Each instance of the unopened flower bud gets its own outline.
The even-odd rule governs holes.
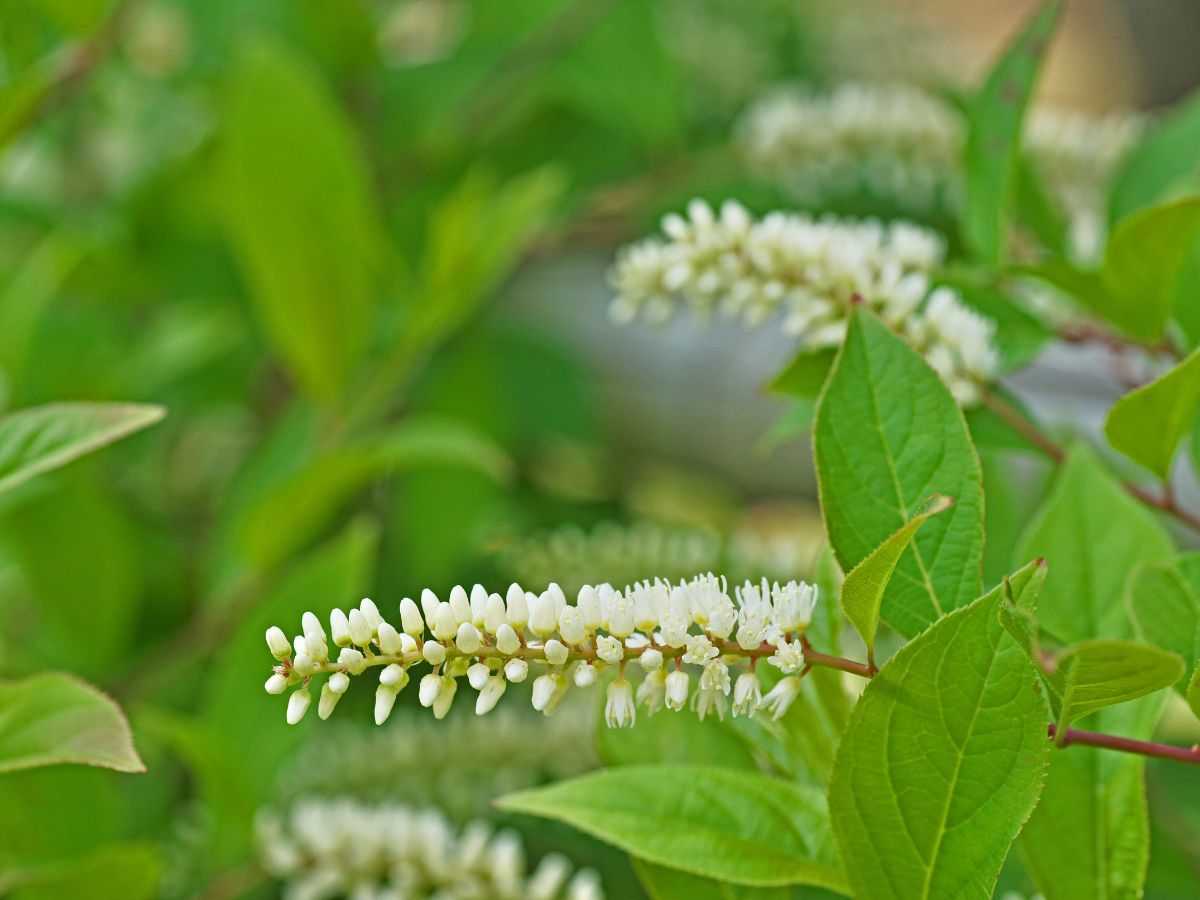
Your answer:
[[[530,619],[529,626],[531,631],[540,638],[545,638],[555,631],[557,624],[557,614],[552,597],[544,591],[541,595],[537,595],[530,603]]]
[[[428,673],[420,680],[418,691],[418,698],[421,706],[428,708],[433,705],[442,689],[443,679],[439,674],[433,673]]]
[[[583,622],[583,617],[579,609],[575,607],[565,607],[559,612],[558,623],[560,636],[567,644],[575,646],[583,643],[587,637],[587,631]]]
[[[681,710],[686,703],[689,690],[689,677],[685,671],[678,669],[667,674],[665,685],[665,703],[667,707],[675,711]]]
[[[307,677],[313,673],[314,669],[313,661],[306,655],[301,654],[296,656],[293,662],[293,670],[302,677]]]
[[[478,628],[484,627],[484,620],[488,598],[488,592],[482,585],[477,583],[472,588],[469,597],[471,612],[471,621]]]
[[[472,621],[472,614],[471,605],[466,590],[460,585],[456,585],[451,591],[449,599],[450,607],[453,613],[456,625]]]
[[[521,643],[517,633],[511,625],[506,623],[501,625],[496,634],[496,646],[499,652],[504,655],[510,656],[518,652],[521,646]]]
[[[594,685],[597,675],[595,667],[588,663],[581,663],[575,667],[573,674],[574,680],[577,687],[586,688]]]
[[[426,640],[422,647],[422,655],[426,662],[435,666],[441,664],[446,659],[446,650],[443,644],[437,642],[432,640]]]
[[[489,712],[494,708],[507,687],[505,680],[499,677],[489,677],[481,690],[476,701],[476,715],[483,715]]]
[[[481,690],[484,686],[491,675],[491,671],[489,666],[481,662],[477,662],[468,669],[467,675],[468,681],[472,688],[476,690]]]
[[[358,675],[365,669],[367,660],[360,650],[353,648],[343,648],[340,653],[338,659],[338,664],[346,669],[353,675]]]
[[[271,653],[276,659],[281,661],[292,656],[292,648],[288,641],[284,632],[278,626],[272,626],[266,630],[266,639],[268,647]]]
[[[331,715],[342,695],[333,690],[328,682],[323,685],[319,696],[318,707],[318,717],[322,720],[327,720]]]
[[[431,627],[435,619],[436,613],[440,603],[439,599],[434,592],[429,589],[424,589],[421,594],[420,603],[425,622]]]
[[[487,598],[483,621],[484,629],[490,634],[495,635],[507,621],[505,604],[503,599],[499,594],[493,593]]]
[[[377,629],[377,637],[381,653],[388,655],[400,655],[403,651],[403,644],[400,633],[389,622],[381,622]]]
[[[307,655],[316,662],[323,662],[328,659],[327,637],[319,620],[312,612],[305,612],[302,618],[302,625]]]
[[[456,678],[445,676],[442,678],[443,684],[437,698],[432,707],[432,711],[436,719],[442,719],[449,711],[453,702],[458,686]]]
[[[407,680],[407,672],[401,665],[393,663],[387,666],[381,671],[379,679],[380,684],[390,686],[398,689],[403,686],[403,682]]]
[[[580,589],[577,599],[577,607],[580,612],[585,630],[593,631],[600,627],[602,619],[600,599],[595,588],[590,585],[586,585]]]
[[[569,655],[568,648],[559,641],[555,639],[550,639],[544,644],[543,651],[546,661],[551,665],[560,666],[566,663]]]
[[[479,632],[473,624],[469,621],[463,623],[458,627],[455,642],[460,651],[468,655],[476,653],[481,648],[481,638]]]
[[[350,636],[353,644],[364,647],[370,643],[372,638],[372,631],[365,615],[359,609],[351,609],[348,618]]]
[[[527,678],[528,672],[528,665],[525,660],[518,658],[507,660],[504,667],[504,676],[509,682],[516,683],[521,683]]]
[[[530,612],[525,592],[516,584],[512,584],[509,589],[506,598],[506,614],[508,623],[519,635],[528,624]]]
[[[302,720],[310,705],[311,701],[311,696],[307,689],[301,688],[292,693],[289,699],[286,715],[286,720],[289,725],[293,725],[297,724]]]
[[[288,684],[288,680],[286,676],[280,673],[273,673],[267,680],[265,684],[265,689],[268,694],[279,695],[283,693],[287,688]]]
[[[432,623],[432,628],[435,638],[440,641],[452,640],[456,635],[458,627],[458,622],[455,617],[451,605],[444,601],[438,607]]]
[[[417,606],[411,599],[406,597],[400,603],[401,624],[404,632],[416,638],[423,637],[425,624],[420,611]]]
[[[348,675],[341,672],[335,672],[328,679],[327,684],[332,691],[336,694],[342,694],[348,689],[350,681]]]
[[[335,608],[331,611],[330,616],[331,636],[335,645],[339,647],[349,647],[352,642],[351,636],[349,630],[348,619],[345,613],[340,609]]]
[[[383,619],[376,604],[369,598],[363,598],[359,606],[360,611],[366,620],[372,632],[375,633]]]
[[[376,690],[374,716],[376,725],[382,725],[390,715],[396,700],[398,692],[394,686],[386,685],[381,683]]]
[[[639,662],[642,668],[648,672],[654,671],[661,668],[663,661],[663,657],[662,652],[654,648],[649,648],[644,650],[639,658]]]
[[[534,709],[540,712],[545,710],[549,705],[557,689],[557,680],[553,674],[544,674],[534,680],[532,691],[532,705]]]

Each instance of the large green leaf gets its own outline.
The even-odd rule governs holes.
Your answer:
[[[1105,433],[1113,447],[1149,469],[1165,481],[1168,477],[1172,461],[1181,441],[1195,426],[1200,405],[1200,351],[1196,351],[1160,378],[1131,392],[1118,400],[1109,412],[1105,424]]]
[[[1200,664],[1200,553],[1182,558],[1178,563],[1164,562],[1147,565],[1137,571],[1129,585],[1128,602],[1130,613],[1139,632],[1144,639],[1159,647],[1177,654],[1192,668]],[[1175,684],[1180,693],[1187,696],[1188,679],[1182,678]],[[1200,706],[1193,704],[1193,708],[1200,716]]]
[[[755,900],[790,900],[792,895],[789,886],[755,887],[727,883],[652,864],[635,858],[631,861],[639,879],[653,900]]]
[[[873,659],[875,639],[883,595],[900,558],[919,529],[930,517],[948,509],[954,503],[950,498],[938,495],[931,498],[918,514],[888,538],[848,573],[843,583],[840,598],[841,607],[849,620],[859,632],[867,648],[869,658]]]
[[[221,148],[216,183],[221,194],[229,237],[249,284],[252,302],[267,339],[297,382],[311,394],[325,400],[337,396],[361,362],[370,337],[374,311],[374,274],[384,246],[366,167],[349,122],[318,74],[301,58],[281,45],[259,41],[243,47],[237,56],[223,109]]]
[[[850,571],[907,522],[925,499],[939,493],[955,499],[953,507],[924,525],[901,557],[883,598],[882,619],[905,636],[911,636],[948,611],[970,602],[980,593],[983,534],[982,472],[961,412],[937,376],[913,349],[865,310],[854,312],[846,339],[820,401],[814,433],[814,448],[823,515],[836,557],[843,570]]]
[[[1127,160],[1113,187],[1111,202],[1112,219],[1118,220],[1142,207],[1158,201],[1179,183],[1194,175],[1200,167],[1200,92],[1195,92],[1166,117],[1155,122]]]
[[[11,900],[58,900],[67,896],[74,900],[108,900],[117,896],[124,900],[149,900],[160,896],[160,880],[162,865],[159,851],[150,843],[109,843],[79,858],[50,863],[6,875],[0,872],[0,894]]]
[[[1117,223],[1109,239],[1100,278],[1104,292],[1100,296],[1103,305],[1096,310],[1132,337],[1155,341],[1161,336],[1170,316],[1175,285],[1200,230],[1200,197],[1192,196],[1139,210]]]
[[[10,489],[37,475],[59,467],[161,420],[166,412],[161,406],[134,404],[86,403],[56,403],[22,410],[0,417],[0,492]]]
[[[1050,569],[1040,598],[1038,618],[1042,629],[1066,645],[1096,637],[1126,637],[1130,632],[1123,601],[1127,579],[1141,563],[1169,559],[1175,554],[1169,536],[1146,508],[1130,496],[1087,448],[1075,447],[1059,474],[1052,491],[1018,545],[1016,560],[1045,557]]]
[[[127,720],[115,702],[105,694],[68,674],[51,672],[13,681],[0,681],[0,773],[43,766],[70,763],[102,767],[124,772],[144,772],[145,768],[134,747]]]
[[[1058,661],[1054,675],[1062,687],[1061,708],[1058,717],[1058,732],[1061,739],[1072,722],[1100,709],[1137,699],[1171,685],[1186,674],[1185,668],[1180,656],[1149,645],[1127,640],[1103,640],[1095,639],[1074,644]]]
[[[1016,197],[1019,180],[1019,152],[1023,120],[1047,46],[1056,24],[1061,6],[1060,0],[1048,0],[1029,21],[991,71],[979,94],[968,108],[968,132],[965,154],[966,185],[963,230],[968,246],[985,262],[997,264],[1003,255],[1006,220]]]
[[[559,820],[625,850],[636,858],[699,876],[752,886],[811,884],[842,890],[845,882],[830,832],[824,798],[815,790],[750,772],[695,766],[647,765],[605,770],[543,787],[506,795],[496,802],[500,809]]]
[[[1045,771],[1047,749],[1045,705],[1039,693],[1033,664],[997,619],[1004,595],[1000,587],[967,607],[950,613],[901,649],[870,683],[854,709],[839,750],[830,788],[830,809],[842,858],[856,898],[990,897],[1010,845],[1037,801]]]

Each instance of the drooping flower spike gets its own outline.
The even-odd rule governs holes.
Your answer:
[[[399,628],[385,620],[370,599],[348,613],[336,609],[329,615],[334,651],[320,619],[309,611],[302,618],[303,633],[290,641],[278,626],[267,630],[267,644],[277,662],[265,688],[271,694],[290,692],[286,721],[295,725],[309,711],[315,677],[327,676],[319,691],[318,716],[327,719],[355,676],[377,671],[375,721],[387,720],[399,692],[410,683],[413,666],[424,668],[418,683],[419,701],[441,719],[450,710],[463,676],[476,692],[475,709],[480,716],[494,709],[510,684],[532,679],[532,705],[546,715],[553,713],[570,686],[591,687],[612,669],[616,676],[607,686],[606,722],[613,728],[634,725],[638,703],[652,713],[665,706],[677,712],[689,702],[701,719],[712,711],[723,717],[732,692],[734,715],[751,715],[764,706],[778,719],[794,699],[805,663],[803,638],[819,594],[810,583],[745,583],[729,594],[725,581],[707,573],[677,584],[647,580],[618,591],[608,584],[583,586],[572,605],[555,583],[538,595],[512,584],[504,597],[477,585],[469,592],[456,586],[445,601],[425,589],[419,605],[408,597],[399,604]],[[753,668],[762,657],[786,675],[763,697]],[[628,675],[640,670],[643,678],[635,691]],[[695,691],[689,666],[697,669]]]

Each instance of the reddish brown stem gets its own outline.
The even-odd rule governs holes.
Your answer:
[[[1068,728],[1061,740],[1057,740],[1058,746],[1083,745],[1108,749],[1194,765],[1200,765],[1200,744],[1187,748],[1138,740],[1072,728]],[[1048,735],[1049,739],[1056,739],[1058,730],[1055,724],[1048,724]]]

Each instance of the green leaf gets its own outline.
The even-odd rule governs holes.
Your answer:
[[[968,109],[968,132],[965,153],[966,184],[963,229],[966,242],[982,261],[996,265],[1002,258],[1005,235],[1005,224],[1019,184],[1019,152],[1024,115],[1061,8],[1060,0],[1049,0],[1028,22],[990,73],[980,92]]]
[[[223,202],[227,232],[249,285],[254,308],[269,342],[295,380],[312,396],[327,400],[338,395],[362,361],[370,337],[374,313],[374,275],[385,246],[366,166],[349,122],[319,75],[302,59],[282,45],[261,41],[244,46],[238,54],[222,113],[222,134],[215,181]]]
[[[1038,616],[1040,627],[1066,645],[1098,637],[1126,637],[1130,630],[1123,603],[1127,578],[1141,563],[1170,559],[1175,553],[1169,536],[1146,508],[1131,497],[1086,447],[1074,448],[1059,474],[1053,489],[1018,545],[1016,560],[1044,557],[1050,568],[1039,602]]]
[[[1045,705],[1037,689],[1033,664],[997,619],[1003,594],[999,587],[967,607],[950,613],[898,651],[866,688],[852,714],[837,754],[829,797],[838,846],[856,898],[990,897],[1009,847],[1037,801],[1045,771],[1047,749]]]
[[[1200,664],[1198,664],[1190,679],[1185,696],[1187,701],[1193,712],[1198,717],[1200,717]]]
[[[657,763],[672,763],[694,765],[717,766],[753,771],[757,769],[755,758],[744,738],[737,733],[732,721],[702,721],[694,715],[677,715],[671,712],[661,712],[652,716],[640,715],[636,727],[623,729],[596,727],[596,742],[598,754],[605,765],[611,767]]]
[[[85,403],[57,403],[25,409],[0,417],[0,492],[11,489],[37,475],[59,467],[159,421],[165,416],[165,409],[159,406],[134,404]]]
[[[729,884],[656,865],[634,858],[631,864],[652,900],[735,900],[790,900],[791,892],[787,886],[767,887],[753,887]]]
[[[1200,663],[1200,553],[1183,558],[1178,565],[1172,562],[1162,562],[1143,566],[1134,575],[1129,585],[1128,598],[1129,611],[1142,638],[1158,647],[1179,655],[1192,667]],[[1176,684],[1177,691],[1186,696],[1189,682],[1182,676]],[[1185,565],[1193,578],[1186,578],[1181,570]]]
[[[1062,683],[1062,703],[1058,718],[1058,731],[1061,738],[1071,723],[1097,710],[1136,699],[1173,684],[1186,674],[1183,662],[1177,655],[1149,645],[1126,640],[1089,640],[1073,645],[1059,660],[1054,674]]]
[[[1200,167],[1200,92],[1195,92],[1167,116],[1154,123],[1126,161],[1114,184],[1111,201],[1111,218],[1116,221],[1143,207],[1158,201],[1177,185],[1195,174]]]
[[[144,772],[145,768],[134,747],[127,720],[115,702],[100,691],[68,674],[51,672],[13,681],[0,681],[0,773],[56,764],[79,764],[108,768],[123,772]]]
[[[814,398],[818,396],[827,378],[836,356],[836,351],[829,349],[818,349],[804,348],[797,352],[785,369],[781,372],[768,384],[767,388],[770,392],[803,398]]]
[[[1043,668],[1035,615],[1037,598],[1045,581],[1048,569],[1044,560],[1039,559],[1027,565],[1013,575],[1004,577],[1001,586],[1004,598],[998,613],[999,621],[1022,649],[1033,665],[1046,692],[1046,696],[1052,715],[1057,717],[1062,705],[1062,689],[1060,681],[1050,676]]]
[[[472,428],[455,421],[433,417],[408,418],[383,435],[327,454],[267,492],[248,512],[241,525],[240,536],[246,557],[261,570],[272,568],[313,537],[349,499],[372,480],[388,472],[419,467],[452,467],[473,469],[502,482],[510,476],[512,464],[501,448]]]
[[[878,625],[880,608],[884,593],[900,558],[919,529],[932,516],[947,510],[953,503],[952,498],[936,495],[928,500],[920,512],[881,544],[847,574],[840,595],[840,604],[847,617],[862,637],[867,648],[868,657],[873,659],[875,637]]]
[[[970,602],[981,590],[983,496],[981,469],[960,410],[935,373],[915,351],[868,313],[859,309],[853,314],[846,340],[819,403],[814,434],[814,448],[823,515],[837,560],[845,572],[853,569],[891,535],[904,526],[920,503],[935,493],[955,498],[954,507],[924,525],[905,551],[883,596],[882,619],[906,637],[915,634],[946,612]]]
[[[1150,470],[1164,481],[1168,478],[1172,461],[1180,443],[1195,425],[1200,405],[1200,351],[1196,351],[1161,377],[1119,399],[1109,412],[1105,424],[1105,433],[1113,447]]]
[[[646,861],[699,876],[752,886],[813,884],[841,891],[846,885],[831,838],[824,798],[815,790],[755,773],[695,766],[646,765],[612,769],[501,797],[496,803],[501,810],[560,820]]]
[[[126,900],[151,900],[159,895],[162,861],[156,847],[147,843],[112,843],[100,847],[82,857],[49,864],[0,876],[0,893],[10,900],[56,900],[67,897],[77,900],[105,900],[116,897]]]

